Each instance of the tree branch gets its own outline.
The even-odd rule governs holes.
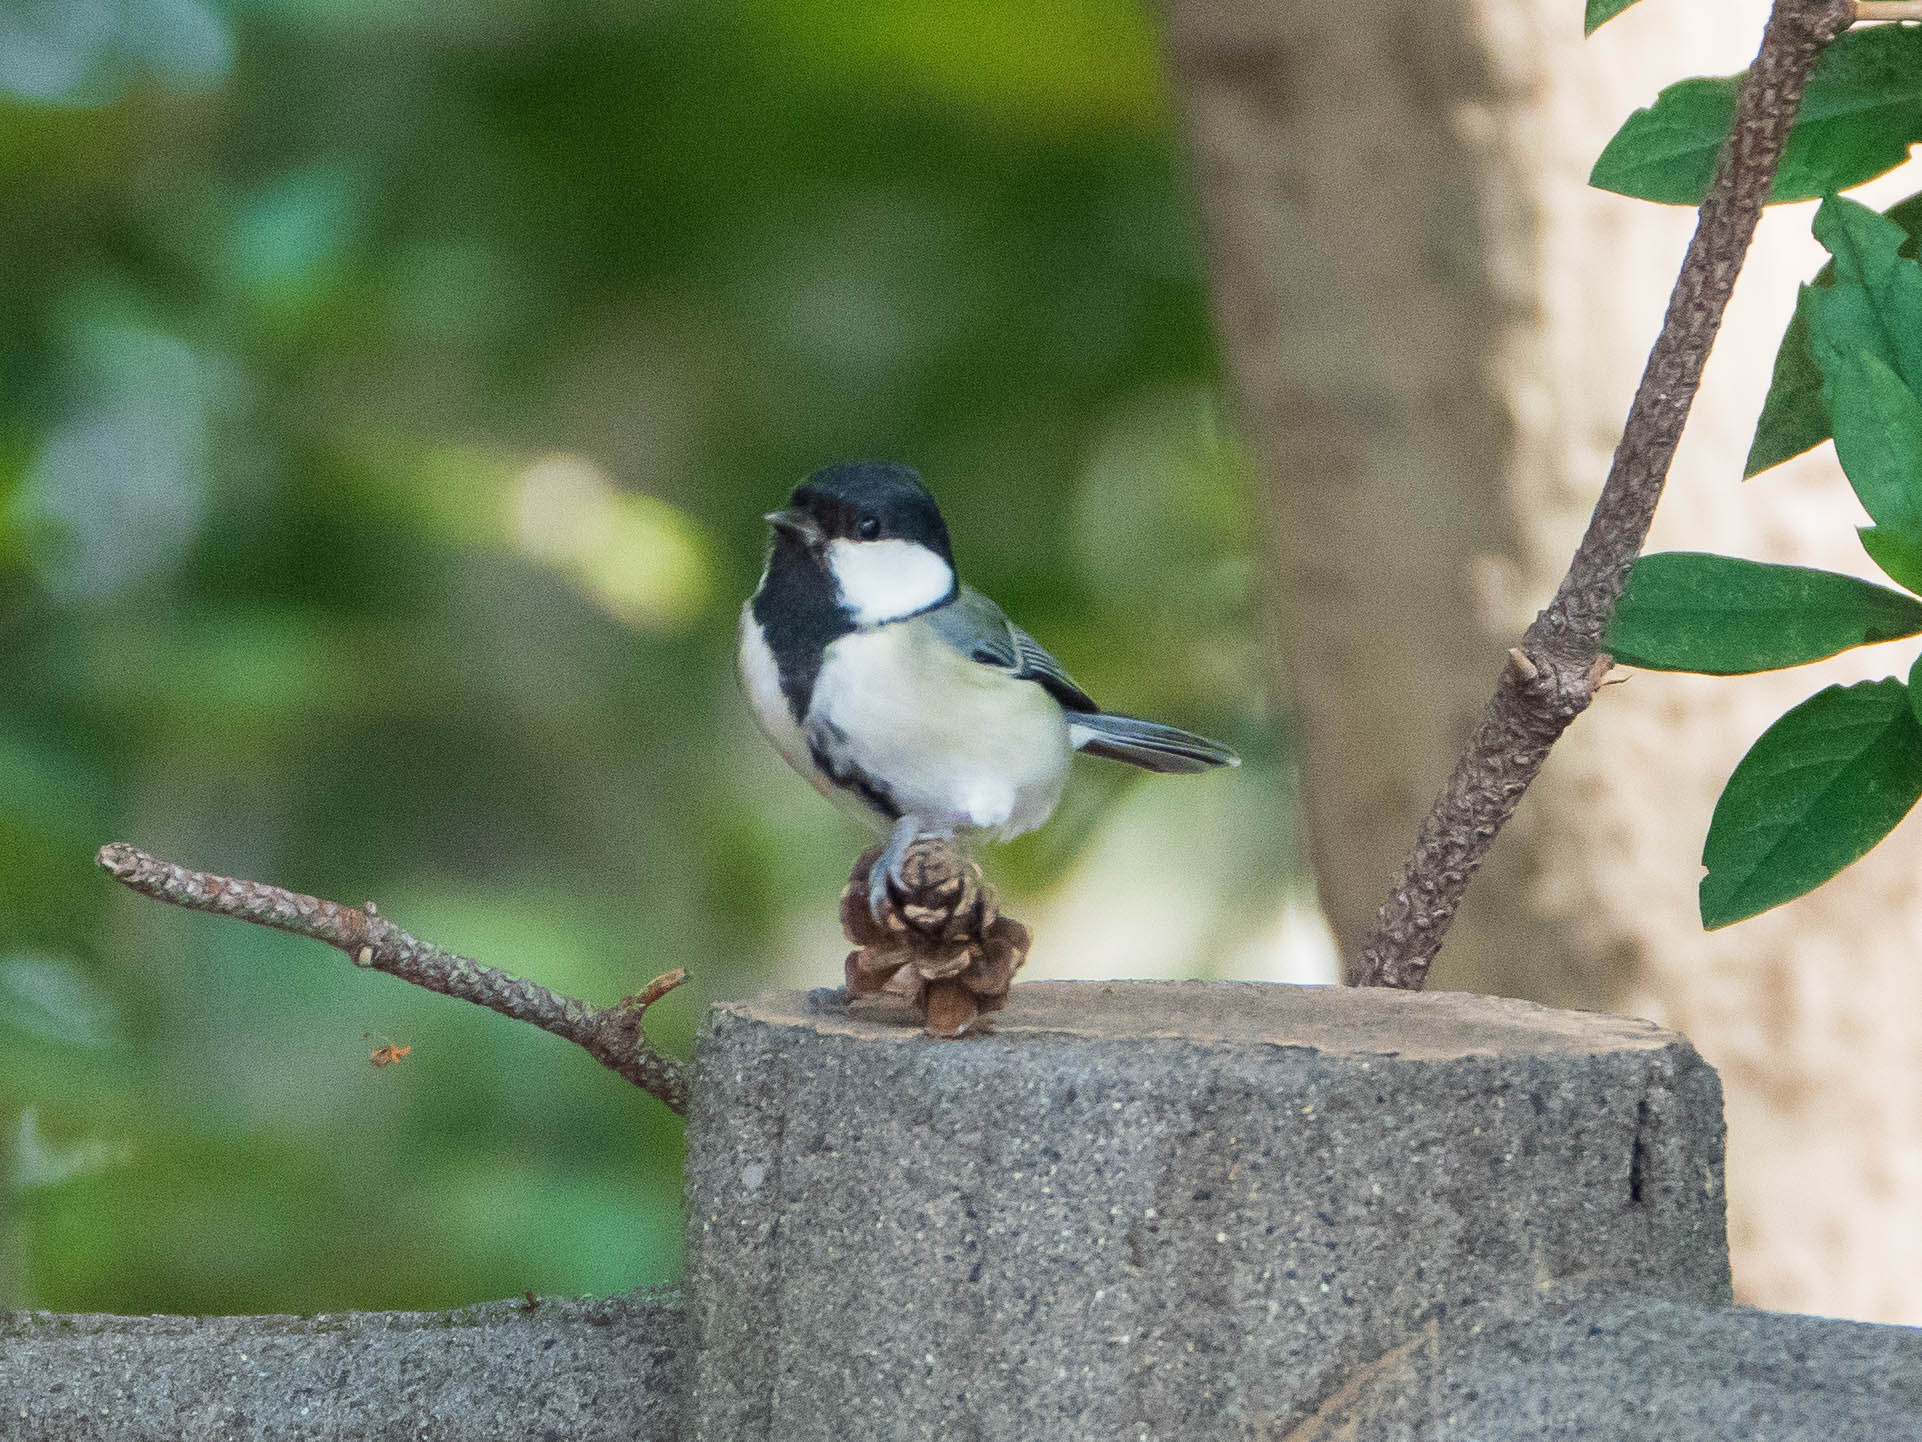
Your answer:
[[[1825,47],[1853,21],[1860,8],[1846,0],[1775,0],[1756,60],[1744,77],[1729,139],[1723,147],[1691,241],[1589,526],[1556,595],[1509,654],[1492,699],[1423,825],[1359,958],[1357,982],[1419,990],[1470,881],[1559,736],[1588,705],[1612,663],[1599,646],[1627,575],[1643,544],[1721,319],[1758,223],[1810,72]]]
[[[1873,21],[1922,21],[1922,0],[1858,0],[1854,7],[1853,18],[1856,22]]]
[[[670,971],[611,1007],[596,1008],[421,941],[379,915],[372,902],[359,909],[263,883],[194,870],[161,860],[124,842],[103,846],[96,862],[114,878],[140,894],[184,908],[215,913],[324,942],[344,952],[359,967],[381,971],[428,990],[482,1005],[512,1019],[525,1021],[582,1046],[595,1059],[684,1116],[690,1101],[686,1066],[655,1051],[641,1027],[646,1009],[686,980],[685,970]]]

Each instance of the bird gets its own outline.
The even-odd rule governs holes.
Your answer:
[[[786,506],[764,517],[771,529],[764,575],[740,613],[738,675],[757,723],[779,754],[821,793],[858,819],[887,829],[887,843],[869,874],[868,905],[878,921],[884,919],[889,881],[905,890],[900,870],[911,846],[921,837],[1010,839],[1043,825],[1058,804],[1076,751],[1162,773],[1191,773],[1240,764],[1236,752],[1221,743],[1166,725],[1102,710],[1052,655],[987,597],[959,580],[947,526],[932,494],[912,467],[891,461],[859,461],[826,465],[793,489]]]

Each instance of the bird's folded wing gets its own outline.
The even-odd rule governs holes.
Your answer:
[[[1057,660],[1029,634],[1013,624],[993,601],[970,587],[963,586],[954,602],[924,614],[927,621],[945,643],[976,661],[1041,685],[1069,711],[1092,712],[1100,710],[1094,701],[1076,684]]]

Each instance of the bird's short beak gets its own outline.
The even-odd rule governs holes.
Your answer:
[[[806,545],[812,547],[820,545],[826,538],[815,519],[804,512],[794,509],[784,509],[767,514],[764,519],[779,531],[785,531]]]

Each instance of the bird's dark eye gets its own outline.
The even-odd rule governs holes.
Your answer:
[[[881,524],[878,518],[871,515],[860,517],[856,525],[856,534],[859,539],[869,541],[877,539],[881,531]]]

